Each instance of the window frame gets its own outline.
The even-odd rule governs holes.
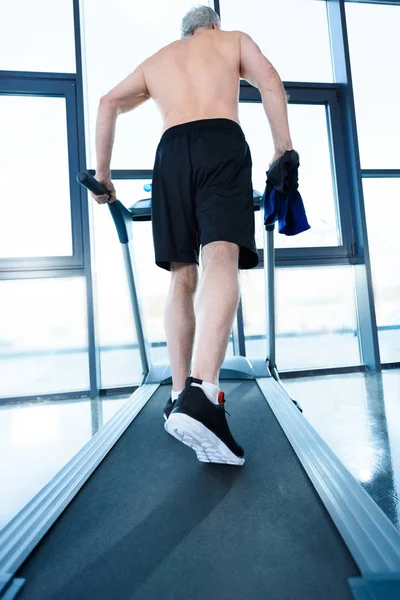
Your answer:
[[[350,193],[344,154],[343,127],[342,127],[339,104],[341,95],[341,86],[337,84],[299,83],[284,82],[285,89],[290,96],[289,103],[298,104],[324,105],[326,109],[327,126],[330,149],[334,193],[337,213],[341,230],[342,244],[335,246],[315,246],[295,248],[276,248],[276,266],[284,266],[341,265],[355,264],[358,258],[355,254],[352,220],[349,197]],[[259,90],[248,83],[249,82],[241,80],[239,102],[259,103],[263,102]],[[301,158],[301,149],[299,151]]]
[[[0,279],[8,279],[12,273],[24,272],[23,276],[26,277],[27,272],[34,271],[42,276],[55,276],[54,270],[65,269],[84,269],[83,250],[82,205],[81,194],[76,181],[76,175],[79,171],[79,153],[76,82],[76,75],[24,72],[0,71],[0,95],[11,96],[27,96],[60,97],[65,98],[66,104],[66,118],[69,168],[72,253],[72,256],[61,256],[0,258]],[[38,180],[43,179],[46,173],[38,173]],[[23,172],[23,164],[20,171]]]
[[[352,3],[364,3],[369,4],[386,5],[390,5],[399,6],[400,4],[399,0],[345,0],[345,2]],[[325,1],[327,0],[323,0],[321,1]]]

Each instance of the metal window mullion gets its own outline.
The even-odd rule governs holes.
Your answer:
[[[314,246],[312,247],[276,248],[277,258],[280,260],[297,260],[301,259],[305,261],[317,259],[323,259],[348,258],[348,254],[346,248],[343,246]]]
[[[353,227],[350,206],[350,191],[346,171],[346,165],[344,155],[344,143],[342,125],[338,103],[337,99],[339,94],[332,95],[327,106],[327,126],[330,148],[331,168],[333,176],[333,185],[336,198],[336,202],[343,246],[345,247],[347,256],[355,254]]]
[[[63,256],[59,257],[46,257],[40,258],[32,257],[17,257],[0,259],[0,279],[8,279],[12,278],[12,273],[25,271],[30,272],[35,270],[40,271],[49,271],[53,268],[55,272],[62,269],[77,269],[82,268],[81,260],[76,256]]]
[[[369,4],[383,5],[400,6],[400,0],[346,0],[346,2],[353,2]]]
[[[29,76],[25,77],[5,77],[4,75],[0,77],[0,93],[9,96],[32,96],[55,97],[65,97],[67,93],[71,90],[71,84],[74,84],[76,77],[70,78],[42,78],[38,79]]]
[[[212,0],[212,1],[214,5],[214,10],[219,16],[221,18],[220,1],[221,0]]]
[[[39,268],[36,267],[30,270],[23,269],[15,270],[0,271],[0,281],[30,279],[39,279],[50,278],[52,279],[66,277],[80,277],[85,276],[83,267],[74,268],[76,267],[44,268]]]
[[[74,193],[79,199],[82,243],[83,251],[83,259],[86,281],[86,295],[88,338],[88,359],[90,394],[91,399],[99,396],[101,385],[101,374],[100,351],[96,323],[97,323],[95,289],[92,265],[94,260],[91,248],[91,232],[93,235],[93,224],[91,219],[87,193],[76,181],[76,173],[86,169],[86,149],[83,83],[83,64],[80,14],[80,0],[73,0],[75,46],[76,68],[76,123],[78,139],[77,155],[78,163],[73,179]]]
[[[145,169],[119,170],[111,169],[111,178],[117,180],[138,180],[147,179],[151,180],[153,176],[153,169]]]
[[[358,245],[359,251],[364,257],[364,264],[359,264],[354,267],[358,325],[360,349],[363,362],[373,371],[380,371],[381,367],[374,301],[370,260],[368,245],[359,153],[352,82],[344,0],[327,0],[327,10],[333,68],[336,81],[341,85],[342,92],[340,105],[341,117],[345,133],[344,140],[347,177],[350,190],[350,199],[354,229],[355,241]]]
[[[111,179],[116,180],[139,180],[146,179],[151,180],[153,176],[153,169],[111,169]],[[95,169],[87,169],[87,172],[93,176],[95,175]],[[87,158],[90,159],[90,157]]]
[[[400,178],[400,169],[361,169],[362,178]]]
[[[62,73],[50,72],[28,71],[16,71],[0,70],[0,78],[12,79],[12,78],[28,80],[47,80],[51,79],[58,80],[75,80],[77,74],[73,73]]]
[[[82,229],[81,206],[81,197],[78,192],[76,180],[76,175],[79,170],[78,132],[77,113],[76,82],[72,81],[68,83],[70,87],[65,96],[66,102],[67,135],[68,151],[68,166],[69,172],[70,194],[71,229],[72,241],[72,253],[76,258],[77,263],[83,265],[83,248]]]

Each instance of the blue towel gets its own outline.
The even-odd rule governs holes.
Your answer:
[[[289,236],[311,229],[307,219],[302,198],[298,190],[298,179],[299,157],[298,153],[293,150],[286,151],[280,159],[274,163],[267,173],[267,178],[266,187],[263,195],[264,217],[264,225],[270,225],[274,223],[278,220],[278,232]]]

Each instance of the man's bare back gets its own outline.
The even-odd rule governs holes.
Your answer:
[[[163,48],[142,64],[147,87],[151,96],[160,110],[164,123],[162,131],[181,123],[203,119],[218,118],[225,118],[233,120],[239,124],[238,105],[240,70],[240,32],[212,29],[199,32],[192,36],[174,42]]]
[[[198,28],[194,34],[171,43],[146,60],[106,95],[100,99],[96,129],[96,150],[97,158],[96,179],[112,191],[111,200],[107,195],[94,196],[98,203],[115,201],[115,191],[110,178],[110,167],[117,115],[136,109],[151,98],[156,102],[163,119],[162,133],[174,126],[204,119],[229,119],[240,125],[238,110],[240,77],[245,79],[259,90],[266,115],[269,121],[275,148],[275,153],[270,165],[292,147],[288,122],[285,92],[279,75],[249,35],[240,31],[222,31],[217,28]]]

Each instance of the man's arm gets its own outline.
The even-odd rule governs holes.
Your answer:
[[[285,151],[292,149],[292,143],[289,128],[287,110],[286,94],[281,80],[278,73],[270,62],[262,53],[259,47],[247,33],[240,32],[241,57],[240,76],[251,84],[259,89],[262,99],[264,109],[269,122],[273,138],[275,150],[273,162],[283,155]]]
[[[110,176],[110,167],[112,150],[115,136],[116,118],[121,114],[130,111],[139,106],[151,97],[147,88],[142,65],[139,65],[132,73],[105,95],[100,100],[98,111],[96,127],[96,154],[97,158],[96,179],[112,192],[111,202],[115,199],[115,191],[111,183]],[[108,201],[107,196],[94,196],[99,203],[103,203]]]

